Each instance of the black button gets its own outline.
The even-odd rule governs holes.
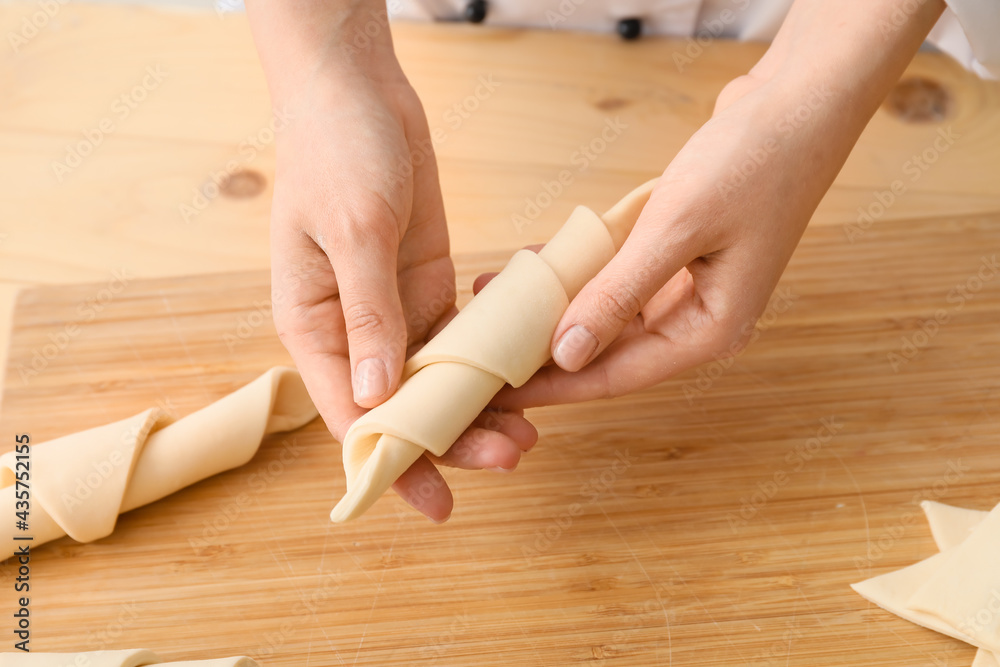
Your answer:
[[[617,25],[617,32],[624,40],[634,40],[641,36],[642,28],[642,20],[639,18],[626,18],[620,20]]]
[[[470,0],[467,4],[464,11],[464,17],[468,22],[475,23],[479,23],[483,22],[487,14],[487,0]]]

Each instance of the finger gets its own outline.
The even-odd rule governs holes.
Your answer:
[[[538,441],[538,432],[534,425],[524,417],[523,410],[506,410],[486,409],[480,416],[476,424],[510,437],[518,446],[523,453],[531,450]]]
[[[436,523],[441,523],[447,520],[452,513],[454,502],[451,492],[444,479],[427,456],[422,456],[401,475],[393,485],[393,488],[404,501]]]
[[[396,263],[399,246],[398,226],[387,212],[343,223],[334,238],[335,248],[326,248],[336,275],[348,340],[354,401],[362,407],[374,407],[390,396],[398,386],[405,355],[407,333],[397,284]]]
[[[498,272],[490,272],[479,275],[474,281],[473,286],[473,293],[477,294],[494,278],[498,275]]]
[[[565,404],[621,396],[653,386],[676,374],[710,360],[713,356],[707,349],[675,343],[657,333],[647,333],[615,342],[597,359],[579,371],[569,372],[555,366],[545,367],[538,372],[521,388],[504,387],[492,403],[508,409],[521,409],[546,405]]]
[[[696,280],[702,285],[720,282],[719,275],[708,277],[702,267],[696,266],[697,278],[687,270],[680,271],[648,302],[647,307],[599,357],[579,372],[567,372],[556,366],[544,367],[519,389],[504,387],[490,404],[505,409],[522,409],[544,405],[568,403],[619,396],[650,387],[672,376],[709,361],[738,354],[752,333],[759,310],[732,309],[729,304],[733,299],[723,288],[696,289]],[[749,280],[747,276],[723,275],[721,281],[742,288]],[[744,301],[751,301],[745,291],[739,289]]]
[[[407,325],[408,343],[412,344],[426,340],[429,332],[455,307],[456,292],[454,268],[450,257],[445,256],[418,265],[412,269],[399,271],[398,279],[399,290]]]
[[[581,291],[572,301],[557,327],[553,337],[552,358],[563,369],[572,372],[580,370],[604,350],[636,316],[647,301],[675,274],[698,255],[701,243],[691,223],[673,220],[661,212],[670,210],[663,203],[655,200],[661,189],[654,193],[620,251],[611,260]]]
[[[445,465],[465,469],[489,469],[507,472],[514,469],[518,464],[522,453],[530,450],[538,440],[537,430],[517,411],[505,412],[487,410],[467,429],[455,444],[441,457],[432,459]]]
[[[476,294],[498,274],[498,272],[488,272],[479,275],[474,281],[473,286],[473,293]],[[531,244],[522,248],[537,253],[543,248],[545,244]]]
[[[342,309],[338,301],[329,299],[329,294],[336,290],[336,282],[327,257],[307,236],[276,229],[272,234],[272,302],[275,324],[280,339],[290,353],[312,399],[332,435],[341,441],[349,425],[365,411],[355,404],[350,387],[350,365],[348,361]]]
[[[469,470],[492,470],[506,472],[514,470],[518,465],[522,451],[516,442],[505,434],[479,427],[470,427],[442,457],[431,458],[434,462],[452,467]]]

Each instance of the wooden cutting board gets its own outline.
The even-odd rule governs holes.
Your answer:
[[[148,647],[178,659],[248,653],[268,665],[911,665],[969,665],[971,648],[891,616],[852,593],[847,584],[915,561],[936,552],[917,503],[926,498],[987,510],[1000,498],[996,400],[1000,387],[1000,277],[994,267],[1000,222],[997,216],[878,222],[851,243],[841,227],[810,228],[761,324],[762,335],[739,360],[714,363],[633,397],[532,411],[541,440],[514,474],[450,471],[457,509],[447,525],[434,526],[390,495],[354,524],[332,525],[326,515],[345,488],[338,447],[318,420],[297,432],[268,439],[253,462],[122,517],[113,536],[84,546],[65,539],[38,549],[31,563],[33,650]],[[29,289],[17,301],[0,430],[5,450],[25,431],[37,442],[130,415],[156,404],[179,417],[231,391],[274,364],[289,363],[269,321],[267,274],[258,272]],[[501,266],[506,252],[457,258],[463,301],[475,274]],[[2,616],[10,624],[12,570],[6,564]]]

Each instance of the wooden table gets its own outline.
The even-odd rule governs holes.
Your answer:
[[[267,665],[406,664],[899,664],[969,664],[971,650],[873,609],[846,584],[934,553],[914,502],[926,497],[987,509],[1000,497],[994,410],[1000,355],[996,334],[1000,279],[969,284],[1000,242],[1000,87],[979,81],[942,57],[921,55],[907,73],[941,85],[944,120],[909,123],[887,109],[878,113],[819,210],[782,284],[790,307],[775,304],[759,342],[733,364],[714,364],[629,399],[534,411],[542,441],[514,476],[452,473],[458,506],[450,523],[434,528],[389,497],[359,523],[332,527],[324,517],[343,488],[338,447],[316,422],[290,437],[270,439],[253,463],[123,517],[116,535],[90,546],[61,541],[39,550],[34,561],[34,650],[148,646],[174,658],[249,652]],[[29,431],[36,442],[155,406],[180,416],[231,390],[271,364],[288,362],[266,318],[267,215],[274,160],[270,142],[248,159],[239,146],[250,135],[266,140],[269,106],[244,18],[68,4],[20,50],[0,56],[0,176],[4,185],[0,238],[0,278],[8,313],[17,287],[50,283],[76,284],[28,289],[14,314],[0,430],[7,450],[15,432]],[[715,42],[682,73],[672,63],[684,40],[623,44],[610,36],[501,31],[457,25],[398,27],[399,55],[443,138],[437,147],[464,299],[475,273],[498,266],[514,247],[545,240],[577,202],[600,208],[659,170],[709,114],[717,91],[761,55],[761,46]],[[234,186],[186,221],[180,206],[234,158],[243,173]],[[562,169],[574,170],[573,182],[531,225],[512,221]],[[59,179],[52,166],[107,117],[115,124],[89,156]],[[628,127],[582,170],[573,155],[616,117]],[[907,189],[859,236],[849,233],[895,179],[907,179]],[[34,376],[22,372],[69,321],[82,330]],[[907,163],[949,129],[958,139],[913,181]],[[35,4],[0,7],[0,27],[17,32]],[[123,118],[114,101],[149,77],[145,98]],[[449,108],[477,106],[456,128]],[[0,616],[13,604],[6,569]],[[475,98],[482,76],[500,85]]]

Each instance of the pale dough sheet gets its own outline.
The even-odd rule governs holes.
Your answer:
[[[345,521],[361,516],[424,451],[442,456],[488,404],[505,383],[520,387],[548,360],[552,334],[574,295],[604,267],[623,243],[649,197],[655,182],[651,181],[630,193],[602,217],[584,207],[578,207],[551,241],[538,254],[525,250],[516,253],[505,268],[438,334],[405,363],[402,386],[389,400],[360,417],[350,428],[343,442],[343,457],[347,481],[347,493],[330,514],[333,521]]]
[[[34,538],[31,542],[15,541],[9,532],[2,538],[0,560],[12,556],[21,545],[35,546],[65,535],[84,543],[105,537],[113,531],[119,514],[160,499],[202,479],[245,464],[252,458],[266,435],[295,429],[312,420],[317,414],[296,369],[276,366],[244,387],[206,407],[170,424],[162,412],[152,409],[124,420],[30,446],[30,480],[31,494],[28,535]],[[0,513],[15,516],[15,452],[0,455]]]
[[[908,601],[910,608],[935,615],[950,625],[973,637],[973,644],[996,652],[1000,651],[1000,505],[998,505],[962,543],[945,551],[948,560],[928,576]]]
[[[161,658],[151,651],[143,649],[102,651],[71,653],[0,653],[0,667],[143,667],[149,665],[157,665],[161,667],[181,666],[194,667],[258,667],[258,663],[246,657],[234,657],[206,660],[171,662],[162,662]]]
[[[881,575],[851,586],[856,592],[881,607],[912,622],[979,647],[972,667],[1000,667],[1000,662],[994,653],[996,644],[990,632],[964,622],[981,610],[989,610],[989,594],[998,569],[996,563],[1000,546],[999,505],[991,512],[964,509],[929,501],[921,503],[940,553],[901,570]]]

